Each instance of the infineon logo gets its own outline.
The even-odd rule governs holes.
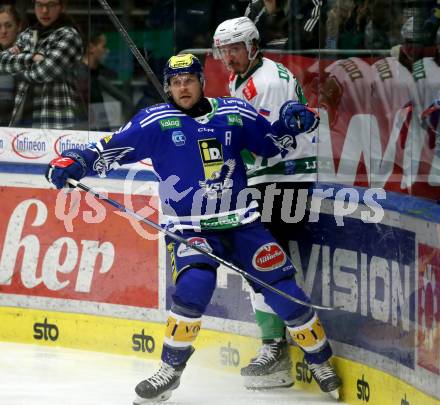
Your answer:
[[[19,156],[26,159],[37,159],[42,157],[46,155],[48,151],[48,143],[47,139],[40,139],[35,136],[37,134],[27,133],[22,133],[15,136],[12,141],[12,148],[15,153]]]
[[[81,142],[78,138],[78,134],[65,134],[57,138],[54,144],[54,148],[57,155],[62,155],[60,154],[69,149],[76,149],[85,150],[90,142]]]
[[[163,119],[159,121],[160,126],[162,131],[164,131],[170,129],[180,128],[181,126],[180,118],[174,117],[173,118]]]
[[[243,123],[240,115],[238,114],[228,114],[227,117],[228,125],[232,125],[243,126]]]

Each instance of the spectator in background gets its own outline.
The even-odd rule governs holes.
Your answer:
[[[88,125],[88,129],[92,130],[107,131],[111,131],[111,121],[107,109],[111,110],[112,102],[105,102],[104,93],[117,100],[130,117],[134,112],[134,107],[131,99],[109,81],[113,73],[103,66],[102,63],[108,53],[106,35],[100,31],[90,36],[86,51],[81,60],[79,71],[79,87],[82,100],[85,106],[86,114]],[[117,111],[121,111],[117,106]]]
[[[403,24],[401,30],[401,43],[391,48],[391,56],[396,57],[401,64],[406,67],[408,71],[412,72],[413,65],[416,61],[424,57],[426,52],[430,52],[426,45],[429,45],[430,33],[424,30],[424,22],[422,18],[413,16],[409,16]]]
[[[77,71],[82,53],[82,41],[80,33],[68,16],[64,13],[67,0],[35,0],[34,7],[37,23],[21,33],[13,47],[0,53],[0,72],[14,75],[17,79],[17,92],[10,126],[21,127],[53,128],[57,129],[70,128],[74,127],[79,106],[79,98],[77,92]]]
[[[176,22],[175,33],[175,46],[178,53],[185,49],[200,48],[207,48],[211,46],[211,40],[213,32],[217,24],[225,19],[236,17],[240,16],[242,7],[239,0],[231,0],[221,3],[220,8],[217,2],[210,0],[180,0],[176,2],[175,9]]]
[[[289,25],[288,17],[287,0],[253,0],[249,5],[245,13],[245,16],[249,17],[255,24],[260,34],[260,43],[262,48],[283,48],[287,42],[288,38]]]
[[[289,35],[288,49],[319,49],[325,46],[325,25],[327,17],[327,0],[316,0],[312,1],[308,0],[290,0],[290,4],[289,8],[291,16],[290,21],[291,21]]]
[[[434,43],[439,39],[436,39],[436,34],[438,30],[440,27],[440,0],[435,0],[435,2],[432,6],[431,13],[428,17],[424,24],[424,29],[428,34],[430,39],[430,43]]]
[[[435,40],[436,44],[435,55],[432,57],[425,57],[416,62],[413,67],[413,74],[415,82],[415,108],[416,114],[423,128],[433,135],[435,145],[439,150],[440,142],[440,28],[439,28]],[[440,167],[436,173],[436,183],[440,185]],[[438,162],[440,159],[440,155],[437,150]]]
[[[400,39],[400,31],[402,24],[402,12],[395,5],[391,4],[386,0],[373,0],[368,3],[367,18],[367,23],[365,29],[364,43],[366,49],[389,49],[399,43]]]
[[[328,14],[326,31],[326,48],[331,49],[362,49],[364,45],[364,34],[366,25],[368,10],[368,0],[336,0],[333,5]]]
[[[306,0],[252,0],[249,5],[245,13],[256,25],[261,35],[261,47],[266,48],[303,49],[319,49],[321,43],[325,39],[321,37],[324,32],[323,28],[324,26],[323,21],[326,17],[326,13],[322,8],[322,1],[318,0],[314,1]]]
[[[0,5],[0,47],[1,51],[7,50],[14,44],[19,33],[22,28],[22,24],[21,19],[15,8],[11,5]],[[0,126],[8,126],[12,113],[14,105],[15,89],[15,78],[10,74],[0,74]]]

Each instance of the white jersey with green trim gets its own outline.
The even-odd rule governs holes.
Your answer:
[[[415,105],[419,113],[428,108],[440,94],[440,66],[433,57],[426,57],[415,62],[413,66],[413,75],[415,82]]]
[[[278,120],[280,107],[288,100],[295,100],[306,104],[307,102],[300,85],[295,77],[284,65],[263,57],[261,61],[244,76],[236,75],[231,75],[229,83],[229,89],[231,96],[243,99],[249,103],[262,115],[271,122]],[[280,155],[272,158],[264,159],[247,153],[242,154],[246,164],[249,185],[277,182],[308,182],[316,180],[317,165],[316,161],[317,139],[317,131],[306,134],[296,135],[297,147],[282,159]]]

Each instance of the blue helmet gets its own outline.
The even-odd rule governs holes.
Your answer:
[[[165,66],[163,74],[164,88],[165,93],[169,93],[169,86],[171,77],[181,74],[196,74],[198,77],[202,86],[204,85],[204,79],[203,68],[198,58],[191,54],[180,54],[171,57],[167,62]]]

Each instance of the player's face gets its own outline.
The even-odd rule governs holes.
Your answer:
[[[222,59],[226,67],[231,71],[236,74],[240,74],[246,72],[249,66],[250,61],[248,56],[248,52],[243,41],[239,43],[235,43],[219,47],[219,51]]]
[[[64,5],[58,0],[36,0],[34,4],[35,13],[37,18],[39,22],[43,27],[47,27],[53,24],[59,17],[64,10]]]
[[[7,12],[2,12],[4,13],[0,13],[0,45],[2,49],[6,49],[13,45],[15,41],[19,31],[19,25],[11,14]]]
[[[175,103],[180,107],[184,109],[190,109],[199,101],[202,96],[202,86],[198,77],[196,74],[182,74],[171,77],[170,82],[170,89],[171,95]]]

